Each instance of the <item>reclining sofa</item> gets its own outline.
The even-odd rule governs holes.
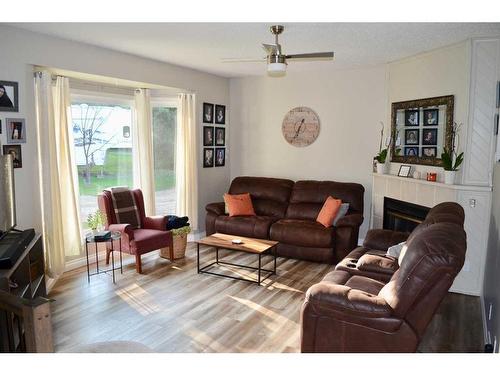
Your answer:
[[[308,289],[301,311],[301,352],[415,352],[425,330],[463,265],[466,251],[466,234],[463,228],[464,212],[461,206],[453,202],[445,202],[432,208],[423,222],[410,234],[384,230],[370,230],[362,246],[355,249],[318,283]],[[386,255],[387,248],[403,241],[407,242],[398,258]]]
[[[277,255],[281,256],[334,264],[343,258],[357,246],[359,228],[363,221],[363,208],[364,188],[361,184],[326,181],[294,181],[286,179],[255,177],[237,177],[232,181],[228,193],[233,194],[250,193],[256,216],[228,216],[225,212],[224,202],[211,203],[206,206],[206,234],[210,235],[217,232],[239,236],[267,239],[278,241]],[[349,203],[349,209],[346,215],[337,222],[335,226],[327,228],[315,221],[328,195],[340,199],[345,203]]]

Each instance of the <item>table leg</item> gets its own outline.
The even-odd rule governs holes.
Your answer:
[[[111,241],[111,249],[112,267],[112,275],[113,283],[115,283],[115,273],[114,256],[114,241]]]
[[[122,243],[121,236],[119,240],[120,248],[119,250],[120,254],[120,268],[121,274],[123,274],[123,270],[122,255]]]
[[[89,260],[88,244],[87,240],[85,244],[86,255],[87,271],[88,279],[88,283],[90,283],[90,277]]]
[[[197,244],[197,272],[199,275],[200,271],[200,246],[198,242]]]
[[[274,270],[273,274],[276,274],[277,262],[277,252],[275,247],[274,250]]]
[[[259,252],[258,267],[258,285],[260,285],[261,281],[261,255]]]
[[[99,243],[95,242],[95,247],[96,259],[96,263],[97,273],[99,273],[98,255],[98,244]]]
[[[219,261],[218,251],[219,249],[217,246],[216,249],[216,261],[217,265]]]

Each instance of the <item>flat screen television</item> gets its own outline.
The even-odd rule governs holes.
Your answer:
[[[14,180],[13,159],[11,155],[1,155],[0,158],[0,238],[1,238],[16,226],[15,194]]]

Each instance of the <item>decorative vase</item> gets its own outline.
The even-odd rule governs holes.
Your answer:
[[[456,171],[451,171],[445,170],[444,172],[444,176],[445,184],[450,184],[450,185],[454,184]]]
[[[376,165],[377,171],[377,173],[380,174],[385,174],[386,172],[386,163],[381,163],[377,162],[377,167]]]

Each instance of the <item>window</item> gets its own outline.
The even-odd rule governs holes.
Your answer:
[[[156,214],[159,215],[175,214],[176,205],[175,178],[175,159],[176,137],[177,115],[177,106],[176,102],[167,100],[156,100],[152,102],[152,118],[153,140],[155,190],[155,196]]]
[[[80,96],[72,96],[72,124],[74,141],[75,161],[77,166],[80,200],[80,217],[83,229],[87,229],[87,217],[90,213],[94,213],[98,208],[96,196],[104,189],[113,186],[133,186],[132,147],[132,103],[118,99]]]

